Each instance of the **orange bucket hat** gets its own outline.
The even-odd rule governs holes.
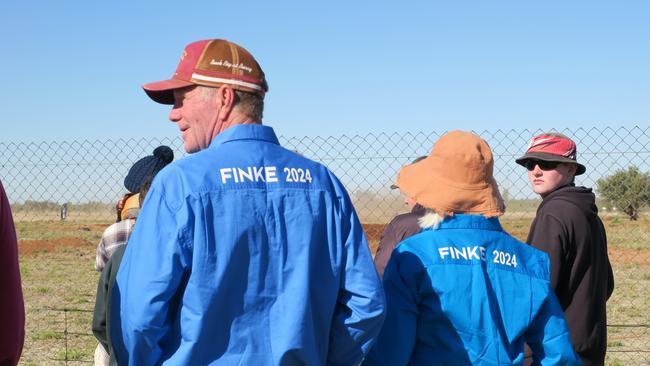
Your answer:
[[[496,182],[493,176],[493,156],[490,148],[486,141],[473,133],[461,131],[451,131],[442,136],[434,145],[429,156],[419,162],[403,167],[398,174],[396,184],[405,195],[413,199],[422,206],[432,209],[441,216],[451,215],[455,213],[480,214],[488,217],[501,216],[505,211],[505,206]]]

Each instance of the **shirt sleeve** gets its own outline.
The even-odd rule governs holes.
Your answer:
[[[608,273],[608,279],[607,300],[609,300],[614,290],[614,284],[615,282],[613,272],[611,265],[609,261],[607,261]]]
[[[525,340],[532,351],[533,355],[533,365],[582,365],[582,363],[577,355],[574,351],[569,331],[560,305],[553,291],[549,291],[549,295],[535,318],[525,333]]]
[[[550,274],[551,286],[554,291],[557,288],[559,280],[564,269],[564,260],[566,253],[567,238],[565,233],[563,224],[556,218],[550,215],[542,214],[536,218],[534,228],[529,236],[528,243],[534,247],[547,253],[550,258]]]
[[[400,241],[402,240],[402,235],[397,234],[397,229],[395,225],[395,221],[393,220],[387,225],[382,233],[374,261],[376,269],[380,277],[383,277],[384,271],[392,252]]]
[[[606,263],[608,274],[608,281],[607,294],[606,298],[608,301],[613,292],[615,283],[612,267],[609,258],[607,258]],[[605,243],[607,243],[606,233],[604,227],[602,228],[603,232],[605,236]],[[605,253],[608,253],[607,246],[605,248]]]
[[[343,235],[343,270],[336,308],[334,313],[330,335],[330,345],[328,351],[327,365],[358,365],[367,353],[374,342],[383,324],[385,303],[384,294],[380,280],[374,267],[371,254],[361,225],[348,196],[344,193],[342,200],[341,216]]]
[[[118,271],[115,285],[112,291],[111,313],[110,322],[112,345],[118,364],[147,365],[159,364],[163,356],[162,348],[167,340],[178,305],[177,297],[191,259],[191,252],[185,231],[191,210],[184,202],[177,207],[170,206],[161,180],[156,179],[148,193]]]
[[[388,262],[383,281],[387,305],[387,313],[385,322],[377,341],[365,361],[363,365],[408,365],[415,345],[417,329],[418,310],[416,296],[413,292],[412,279],[407,279],[401,269],[403,262],[401,257],[408,259],[414,256],[396,251]]]
[[[107,308],[106,308],[109,285],[109,275],[112,269],[112,261],[109,260],[101,272],[97,287],[96,300],[93,314],[92,325],[92,330],[95,337],[108,353],[109,351],[106,319],[107,321]]]
[[[11,209],[3,187],[0,182],[0,310],[0,365],[13,365],[17,364],[22,351],[25,333],[24,328],[25,323],[24,306],[19,268],[17,239]]]
[[[103,271],[105,265],[109,258],[106,249],[105,239],[106,233],[107,228],[103,234],[98,245],[96,252],[95,270],[100,272]]]

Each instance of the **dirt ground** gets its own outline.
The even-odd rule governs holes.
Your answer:
[[[67,248],[76,248],[91,245],[96,246],[98,243],[92,243],[85,239],[77,237],[61,237],[63,238],[38,240],[19,240],[19,250],[21,255],[32,255],[35,253],[43,253],[52,252],[58,249]],[[610,246],[609,251],[610,261],[614,264],[650,264],[650,250],[627,248],[616,248]],[[372,251],[374,252],[386,224],[362,224]],[[108,225],[92,224],[85,227],[88,231],[95,231],[102,232]]]
[[[33,255],[37,253],[45,253],[52,252],[59,249],[66,248],[74,248],[83,247],[91,244],[82,239],[73,237],[64,237],[66,238],[43,240],[19,240],[19,251],[21,255]]]
[[[29,224],[19,223],[18,229],[19,243],[19,251],[20,255],[32,256],[38,253],[51,253],[66,248],[80,248],[88,246],[96,247],[98,243],[98,239],[109,224],[88,223],[82,224],[68,223],[64,224],[48,223]],[[20,239],[21,236],[28,236],[28,239]],[[24,229],[22,233],[20,229]]]
[[[626,248],[617,248],[609,246],[608,251],[609,257],[612,264],[650,264],[650,250]],[[364,230],[371,247],[373,254],[376,250],[376,246],[381,238],[381,234],[384,230],[385,224],[363,224]]]

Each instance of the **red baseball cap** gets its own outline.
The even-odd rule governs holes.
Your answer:
[[[156,102],[163,104],[174,104],[173,90],[193,85],[201,85],[211,87],[219,87],[223,85],[229,85],[234,89],[257,94],[263,96],[268,90],[268,85],[263,71],[253,56],[244,48],[234,43],[220,39],[211,39],[191,43],[185,47],[176,71],[170,79],[146,84],[142,86],[149,97]]]
[[[577,151],[576,144],[567,136],[557,133],[545,133],[540,135],[533,137],[528,146],[526,153],[521,157],[515,160],[517,164],[524,166],[527,160],[536,160],[565,163],[572,163],[577,165],[577,169],[575,175],[582,175],[586,170],[585,166],[577,162]]]

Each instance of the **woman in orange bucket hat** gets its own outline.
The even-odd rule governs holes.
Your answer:
[[[476,134],[454,130],[442,136],[435,144],[429,156],[417,163],[406,166],[399,172],[396,184],[404,194],[426,208],[427,212],[419,221],[422,231],[400,243],[387,265],[383,280],[387,303],[387,317],[377,342],[364,362],[368,365],[405,365],[522,364],[524,359],[524,341],[532,347],[536,361],[545,364],[577,365],[581,363],[573,350],[569,333],[560,307],[549,283],[549,260],[546,254],[515,239],[503,230],[497,218],[506,210],[493,175],[493,156],[488,144]]]

